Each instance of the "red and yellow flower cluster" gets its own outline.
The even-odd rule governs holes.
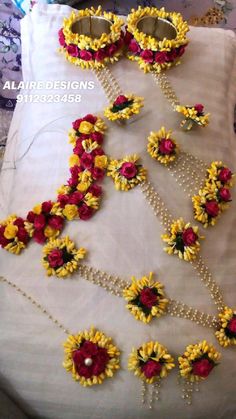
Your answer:
[[[233,180],[233,175],[230,169],[221,162],[216,161],[212,162],[210,167],[207,171],[207,176],[203,188],[199,190],[199,194],[192,197],[194,212],[195,219],[203,224],[205,228],[211,225],[215,225],[217,219],[222,212],[228,208],[228,204],[231,200],[231,196],[230,189],[233,185],[232,178]]]
[[[100,198],[102,193],[102,189],[98,182],[102,180],[104,176],[107,163],[107,158],[101,146],[103,140],[103,136],[106,126],[100,118],[92,115],[86,115],[84,118],[78,119],[72,123],[73,128],[69,133],[70,142],[74,145],[73,154],[70,158],[70,176],[66,184],[59,189],[56,202],[46,201],[35,206],[32,210],[28,212],[26,220],[13,215],[0,223],[0,247],[18,255],[32,237],[39,245],[44,243],[49,239],[54,239],[59,235],[63,228],[65,220],[72,220],[76,218],[83,220],[88,220],[99,207]]]

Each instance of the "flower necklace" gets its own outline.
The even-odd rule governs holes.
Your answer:
[[[97,9],[91,8],[87,8],[83,10],[73,11],[69,17],[64,19],[63,25],[58,34],[60,46],[60,50],[68,61],[73,64],[79,66],[83,69],[91,69],[94,73],[101,85],[110,103],[104,113],[109,120],[121,122],[129,119],[133,116],[139,113],[143,105],[143,98],[130,94],[123,94],[122,90],[114,76],[106,65],[112,64],[119,60],[123,54],[124,35],[122,28],[124,23],[121,18],[110,12],[104,12],[100,5]]]
[[[195,125],[203,127],[207,126],[209,122],[209,114],[204,113],[203,108],[199,109],[198,105],[192,106],[181,106],[174,90],[164,71],[180,63],[180,57],[184,54],[188,41],[186,34],[189,29],[186,21],[184,21],[180,13],[172,12],[166,12],[164,8],[158,9],[154,7],[140,7],[136,10],[133,9],[127,18],[128,24],[125,37],[125,42],[127,46],[126,57],[132,61],[136,61],[144,73],[150,72],[166,98],[170,103],[174,111],[182,114],[185,118],[181,123],[182,128],[189,130]]]
[[[203,224],[204,227],[213,226],[219,217],[228,207],[231,200],[230,188],[233,186],[233,176],[231,170],[220,161],[213,161],[209,167],[206,163],[192,155],[181,150],[172,135],[172,131],[163,127],[158,131],[149,133],[148,140],[147,150],[151,157],[163,165],[164,165],[180,186],[183,186],[185,193],[187,190],[188,196],[192,198],[195,219]]]

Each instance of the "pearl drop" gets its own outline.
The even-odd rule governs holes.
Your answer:
[[[93,360],[90,358],[86,358],[84,362],[86,366],[91,366],[93,364]]]

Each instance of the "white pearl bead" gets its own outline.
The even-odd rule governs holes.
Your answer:
[[[91,366],[93,364],[93,360],[90,358],[86,358],[84,362],[86,366]]]

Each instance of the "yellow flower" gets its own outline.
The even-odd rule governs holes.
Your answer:
[[[235,326],[236,320],[236,310],[234,310],[226,306],[225,306],[223,311],[219,314],[219,318],[220,324],[219,329],[215,334],[221,346],[226,347],[230,346],[231,345],[236,345],[236,333],[233,331],[236,329],[230,330],[230,325],[232,328],[232,322],[234,322],[234,326]]]
[[[94,209],[98,209],[99,207],[99,198],[94,196],[90,193],[87,193],[84,198],[84,202],[90,207]]]
[[[53,227],[47,226],[46,226],[44,230],[44,235],[48,238],[53,238],[57,236],[60,232],[58,230],[51,228]]]
[[[144,322],[145,323],[149,323],[153,317],[159,317],[165,314],[168,303],[168,299],[165,298],[165,294],[163,289],[163,285],[159,282],[153,282],[153,273],[150,273],[148,278],[145,276],[138,280],[134,277],[132,277],[132,283],[130,286],[123,290],[123,295],[126,301],[128,301],[127,307],[129,311],[133,314],[136,319]],[[141,297],[143,290],[148,290],[149,302],[151,297],[153,302],[152,306],[146,306],[142,301],[142,297]]]
[[[146,180],[147,175],[147,171],[141,166],[143,165],[138,164],[139,157],[135,154],[133,155],[127,156],[120,160],[113,160],[111,159],[108,165],[107,170],[107,176],[111,176],[115,184],[115,189],[123,191],[128,191],[136,186]],[[129,174],[126,178],[121,172],[124,167],[128,163],[133,172],[133,177]]]
[[[8,224],[5,229],[4,232],[4,237],[9,240],[10,239],[14,239],[16,236],[18,231],[18,227],[16,225],[12,224]]]
[[[195,382],[197,381],[207,379],[199,375],[194,374],[193,369],[194,362],[203,359],[207,359],[212,366],[214,367],[220,359],[221,355],[219,352],[217,352],[213,345],[204,340],[196,344],[187,346],[183,355],[178,358],[179,366],[179,371],[181,376],[191,382]]]
[[[198,232],[198,227],[193,226],[189,223],[185,224],[184,220],[181,218],[173,222],[168,233],[161,236],[164,242],[166,242],[168,246],[163,249],[169,254],[176,254],[181,259],[187,261],[191,261],[195,259],[200,250],[200,246],[199,239],[203,239],[203,236],[200,236]],[[184,236],[188,235],[188,239],[184,241]],[[187,245],[186,241],[189,243]]]
[[[63,365],[66,370],[71,373],[74,380],[79,382],[82,386],[90,386],[98,384],[102,384],[105,379],[113,376],[116,371],[120,368],[119,361],[120,352],[113,342],[111,338],[106,336],[103,332],[97,330],[92,327],[89,331],[86,330],[75,335],[69,335],[66,342],[64,344],[65,352],[65,356],[64,360]],[[90,342],[97,346],[97,351],[100,347],[108,355],[108,359],[104,370],[101,374],[97,375],[93,375],[89,378],[86,378],[79,374],[79,371],[76,364],[74,354],[82,348],[85,341]],[[96,358],[95,356],[94,362],[96,362]]]
[[[96,167],[97,167],[101,169],[105,169],[107,167],[108,161],[107,156],[105,155],[100,155],[102,156],[97,155],[96,157],[95,155],[95,162],[94,160],[95,166]]]
[[[143,106],[143,98],[141,97],[136,96],[132,94],[126,94],[125,96],[127,99],[127,105],[121,106],[121,108],[116,107],[114,103],[110,103],[110,105],[104,110],[104,114],[108,119],[112,121],[119,120],[126,120],[130,119],[133,115],[138,114]]]
[[[91,134],[89,133],[93,132],[94,127],[91,123],[86,121],[82,121],[80,124],[79,128],[79,132],[83,134]]]
[[[149,384],[151,384],[167,376],[171,369],[173,369],[175,366],[173,357],[169,354],[166,348],[157,341],[151,341],[141,345],[138,349],[133,348],[128,360],[128,370],[133,371],[135,376],[136,375],[142,380]],[[161,368],[159,373],[150,378],[147,378],[143,370],[143,366],[150,361],[155,361]]]
[[[67,220],[71,221],[72,220],[78,216],[78,209],[76,205],[71,204],[67,204],[66,206],[65,204],[65,207],[63,211],[63,215],[67,218]]]
[[[42,209],[42,205],[40,204],[36,205],[33,209],[33,212],[37,215],[41,214]]]
[[[79,165],[80,161],[80,158],[75,154],[74,154],[70,156],[69,161],[69,166],[72,167],[76,165]]]
[[[163,126],[159,131],[155,132],[152,131],[149,135],[148,140],[147,150],[151,157],[158,161],[162,164],[167,165],[174,161],[176,158],[178,151],[178,147],[175,141],[172,137],[172,132],[171,130],[167,131]],[[172,148],[170,149],[168,154],[163,154],[160,150],[160,144],[162,144],[163,140],[167,140],[171,141],[172,144]],[[168,145],[171,146],[170,142]]]
[[[77,249],[74,242],[70,240],[71,239],[67,236],[59,239],[51,238],[49,241],[43,248],[43,256],[42,263],[46,271],[48,276],[56,276],[59,278],[64,278],[70,275],[77,270],[80,262],[86,255],[86,250],[83,248]],[[63,259],[66,254],[66,259],[62,265],[51,267],[49,259],[49,255],[54,251],[58,251],[62,253],[61,256]]]
[[[194,123],[202,127],[206,127],[209,123],[209,119],[210,113],[204,114],[199,115],[195,107],[177,105],[175,108],[176,111],[183,114],[185,116],[185,120],[182,121],[180,125],[183,129],[189,130],[193,127]]]

